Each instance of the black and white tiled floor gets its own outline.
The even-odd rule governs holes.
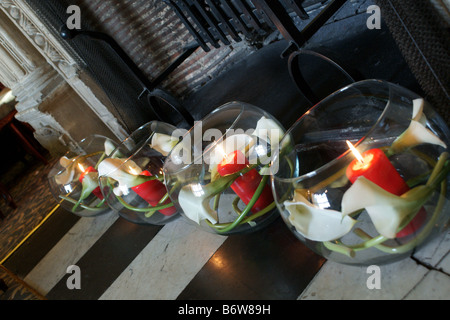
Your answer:
[[[381,289],[371,291],[366,284],[368,277],[367,268],[344,266],[328,261],[318,256],[295,239],[279,219],[263,230],[251,234],[225,237],[200,231],[181,218],[163,227],[141,226],[130,223],[111,212],[95,218],[77,218],[60,208],[55,210],[39,228],[14,252],[3,262],[0,271],[10,288],[1,299],[100,300],[266,300],[357,299],[450,299],[450,234],[445,234],[409,258],[381,267]],[[67,269],[71,265],[79,266],[81,275],[81,289],[69,289],[67,283],[71,274]]]
[[[9,274],[13,274],[17,284],[18,278],[31,288],[16,285],[12,296],[19,299],[26,297],[26,290],[34,290],[48,299],[150,299],[154,300],[193,299],[295,299],[313,277],[324,261],[305,247],[290,234],[279,219],[264,230],[248,235],[229,237],[211,234],[197,229],[180,218],[164,227],[135,225],[119,217],[113,212],[94,218],[78,218],[58,207],[36,231],[18,248],[1,263]],[[67,268],[71,265],[78,265],[81,271],[81,290],[71,290],[67,288]]]
[[[0,264],[47,299],[78,299],[97,300],[126,299],[161,300],[213,300],[244,299],[261,300],[360,299],[450,299],[450,236],[448,232],[435,240],[409,258],[381,267],[381,289],[367,288],[368,273],[366,267],[349,267],[326,261],[306,247],[291,234],[280,218],[264,229],[250,234],[225,237],[200,231],[180,218],[165,226],[144,226],[132,224],[111,212],[95,218],[79,218],[55,206],[57,202],[51,197],[44,178],[47,168],[37,165],[23,181],[15,187],[19,208],[0,224]],[[301,102],[302,98],[289,77],[286,62],[279,57],[288,44],[279,41],[234,67],[224,76],[213,81],[185,101],[185,105],[198,119],[214,108],[233,100],[251,103],[273,114],[284,126],[289,127],[307,109]],[[385,79],[417,91],[418,87],[385,26],[380,30],[368,30],[365,26],[366,15],[363,9],[360,14],[329,25],[307,45],[314,47],[315,41],[334,50],[366,78]],[[66,269],[73,264],[80,268],[81,289],[69,289],[67,284],[70,274]]]

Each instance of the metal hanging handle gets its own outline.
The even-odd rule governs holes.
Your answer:
[[[356,74],[354,77],[340,65],[330,58],[322,54],[315,51],[301,49],[290,53],[288,61],[288,66],[289,74],[299,90],[310,103],[312,106],[319,102],[328,95],[340,88],[355,82]],[[326,64],[326,68],[332,72],[338,72],[340,80],[335,82],[335,86],[331,86],[327,87],[327,91],[325,94],[321,94],[314,90],[311,85],[312,83],[305,78],[305,74],[302,67],[309,67],[309,65],[303,65],[299,60],[304,56],[320,60],[320,62]]]
[[[175,124],[180,127],[184,127],[188,129],[194,125],[194,119],[190,113],[185,109],[177,99],[163,90],[157,88],[153,90],[148,92],[146,96],[148,103],[160,120],[164,122]]]

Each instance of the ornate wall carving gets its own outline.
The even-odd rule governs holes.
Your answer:
[[[25,2],[21,0],[0,0],[0,81],[12,90],[18,102],[16,109],[18,110],[17,119],[31,124],[36,131],[38,140],[43,144],[47,143],[40,140],[39,134],[43,129],[52,130],[57,139],[69,145],[80,140],[79,133],[69,130],[71,126],[63,122],[72,121],[78,121],[83,124],[83,115],[92,127],[94,122],[100,123],[100,133],[122,139],[128,135],[102,101],[99,93],[81,77],[73,55],[63,48]],[[74,106],[80,109],[80,119],[65,119],[61,116],[57,120],[51,112],[42,112],[40,106],[45,102],[46,107],[51,105],[51,99],[61,102],[62,97],[57,95],[63,93],[67,95],[73,95],[73,97],[65,97],[64,101],[78,104]],[[52,148],[51,144],[43,146]],[[70,90],[65,90],[67,86]]]

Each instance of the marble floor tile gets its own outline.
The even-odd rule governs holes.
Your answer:
[[[433,239],[420,248],[417,252],[413,254],[414,258],[429,266],[436,267],[441,261],[450,251],[450,230],[447,229],[447,232],[445,232],[439,236],[437,236]]]
[[[450,275],[450,253],[449,251],[445,257],[443,257],[443,258],[437,266],[438,270],[440,270],[448,275]]]
[[[41,294],[46,295],[53,287],[66,273],[68,266],[75,264],[98,239],[114,222],[119,216],[113,212],[108,213],[94,218],[89,217],[81,218],[57,244],[36,266],[25,278],[24,281],[31,285]]]
[[[405,298],[407,300],[450,300],[450,276],[438,271],[434,270],[430,270],[423,278],[411,291]]]
[[[182,219],[177,220],[163,227],[154,238],[124,271],[100,298],[101,300],[120,299],[151,299],[157,300],[176,299],[180,293],[227,238],[200,230]]]
[[[299,299],[304,300],[370,300],[374,299],[381,300],[396,300],[403,299],[408,292],[410,292],[429,270],[418,264],[413,260],[408,258],[395,263],[380,266],[380,288],[369,289],[367,283],[369,279],[374,273],[369,271],[366,267],[345,266],[328,260],[304,292],[300,295]]]

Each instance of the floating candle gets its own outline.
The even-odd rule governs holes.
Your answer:
[[[352,151],[356,159],[353,160],[347,168],[346,174],[351,183],[354,183],[358,177],[363,176],[387,191],[398,196],[402,195],[410,189],[404,180],[397,171],[383,151],[379,149],[371,149],[365,152],[361,155],[348,140],[347,143]],[[399,232],[397,233],[396,237],[404,237],[416,231],[423,223],[426,217],[426,211],[422,208],[416,215],[412,221]]]
[[[356,158],[351,162],[346,171],[348,179],[353,183],[359,176],[363,176],[370,180],[387,191],[396,195],[400,195],[409,190],[408,186],[392,164],[382,150],[378,149],[372,149],[365,152],[361,155],[350,143],[349,146],[352,150]]]
[[[131,188],[135,192],[152,206],[156,206],[160,205],[169,204],[171,200],[168,197],[163,203],[159,203],[162,198],[166,195],[167,191],[163,183],[156,179],[147,181]],[[164,215],[170,216],[177,212],[174,206],[159,210],[158,211]],[[141,175],[151,176],[151,173],[146,170],[141,172]]]
[[[249,203],[260,183],[262,178],[256,169],[252,169],[236,179],[231,186],[232,189],[246,205]],[[223,161],[218,165],[217,170],[220,176],[224,176],[238,172],[248,166],[247,160],[241,151],[237,150],[224,157]],[[273,202],[273,197],[269,185],[266,185],[258,199],[251,210],[254,213],[263,209]]]

